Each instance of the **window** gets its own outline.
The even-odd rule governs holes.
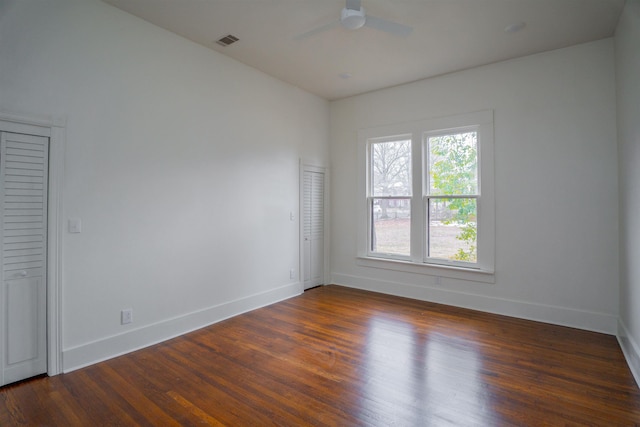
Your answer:
[[[449,276],[443,270],[459,271],[451,276],[474,279],[464,273],[493,273],[494,253],[493,150],[493,115],[491,111],[470,114],[359,131],[362,163],[361,191],[363,195],[363,204],[359,211],[359,259],[365,261],[363,265],[382,266],[374,261],[394,261],[393,268],[410,271],[417,265],[427,269],[419,272],[436,275]]]
[[[411,139],[403,138],[394,138],[390,140],[375,140],[370,143],[371,167],[371,195],[370,199],[371,207],[371,234],[370,243],[372,252],[403,257],[410,257],[410,251],[411,195],[412,191],[411,168]]]
[[[423,186],[426,190],[424,194],[427,230],[426,243],[427,241],[426,256],[427,260],[473,264],[477,263],[477,201],[479,194],[478,176],[477,129],[469,129],[439,134],[425,134],[424,149],[426,170],[424,175],[429,185]]]

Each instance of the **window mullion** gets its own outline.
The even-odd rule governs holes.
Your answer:
[[[424,207],[422,202],[423,188],[423,172],[422,147],[421,132],[417,130],[412,133],[412,185],[411,240],[411,258],[413,262],[422,262],[424,255],[423,256],[425,234]]]

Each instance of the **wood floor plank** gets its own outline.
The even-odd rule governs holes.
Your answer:
[[[168,391],[167,394],[169,396],[173,399],[188,411],[192,414],[196,416],[205,424],[215,427],[224,426],[224,424],[206,412],[195,405],[191,402],[185,399],[184,397],[173,391]]]
[[[607,335],[336,286],[323,286],[287,300],[224,321],[155,346],[53,378],[39,378],[0,388],[0,425],[95,426],[181,425],[240,426],[385,426],[391,425],[510,426],[577,425],[600,426],[640,426],[640,391],[631,374],[615,337]]]
[[[14,384],[2,388],[2,393],[0,393],[0,404],[2,407],[0,411],[0,425],[27,425],[27,419],[24,412],[23,402],[30,398],[24,395],[27,389],[23,384]]]
[[[186,383],[179,393],[189,401],[204,410],[214,412],[217,419],[228,425],[239,425],[246,421],[247,417],[251,416],[252,422],[262,425],[276,425],[269,416],[260,411],[255,410],[251,403],[259,401],[260,397],[248,390],[237,387],[221,374],[222,370],[233,370],[232,363],[220,365],[221,359],[213,355],[201,356],[202,349],[183,339],[162,354],[164,358],[171,363],[172,368],[186,378],[197,379],[196,386]],[[266,407],[264,411],[277,410],[277,408]],[[203,370],[201,366],[208,366]],[[244,393],[240,392],[240,388]]]
[[[142,414],[138,413],[132,405],[121,397],[112,386],[111,382],[103,382],[95,375],[100,366],[96,365],[85,369],[65,375],[79,379],[78,388],[75,395],[81,406],[85,407],[91,419],[89,424],[99,426],[117,425],[128,426],[151,426]]]

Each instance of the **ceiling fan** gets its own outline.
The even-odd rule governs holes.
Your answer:
[[[366,14],[361,4],[361,0],[346,0],[346,6],[342,10],[340,19],[295,36],[293,40],[301,40],[331,29],[341,25],[345,28],[352,30],[358,29],[364,26],[370,27],[400,37],[406,37],[411,34],[413,28],[405,25]]]

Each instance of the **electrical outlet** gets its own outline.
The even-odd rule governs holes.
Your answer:
[[[290,269],[290,279],[295,279],[295,271],[294,269]]]
[[[82,223],[80,219],[78,218],[70,218],[68,221],[69,233],[81,233],[82,231]]]
[[[133,316],[132,309],[125,309],[121,311],[121,324],[128,324],[133,322]]]

